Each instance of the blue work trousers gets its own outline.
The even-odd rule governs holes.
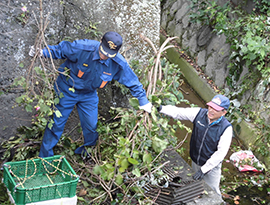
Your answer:
[[[62,116],[58,118],[54,113],[54,119],[53,117],[54,123],[52,129],[46,127],[41,146],[39,156],[42,157],[48,157],[54,155],[53,151],[53,147],[57,144],[63,132],[64,128],[69,116],[73,109],[76,104],[80,120],[84,138],[84,144],[80,147],[75,150],[75,154],[80,154],[85,151],[84,146],[91,146],[95,145],[98,138],[98,133],[96,132],[98,116],[98,102],[99,100],[96,91],[85,93],[81,91],[77,91],[73,92],[68,90],[69,86],[65,85],[65,83],[61,83],[61,87],[59,84],[59,91],[55,88],[59,96],[60,91],[64,94],[64,97],[60,99],[60,103],[56,105],[57,109],[61,112]]]

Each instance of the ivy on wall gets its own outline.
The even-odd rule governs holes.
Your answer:
[[[260,82],[260,89],[257,88],[256,93],[252,97],[255,102],[262,103],[259,97],[265,95],[268,91],[270,87],[270,41],[269,37],[270,31],[270,2],[264,0],[258,1],[254,1],[254,7],[251,13],[249,13],[243,9],[245,2],[243,2],[239,5],[232,4],[231,1],[224,4],[220,5],[217,0],[213,1],[199,0],[191,0],[192,4],[191,5],[190,16],[191,22],[209,26],[217,36],[223,34],[227,37],[226,38],[231,50],[229,66],[229,74],[226,79],[228,85],[232,88],[233,92],[228,93],[233,99],[237,99],[247,91],[256,86],[258,87],[258,82]],[[249,105],[238,105],[237,109],[241,109],[242,116],[247,120],[252,120],[257,128],[258,132],[257,132],[259,147],[258,151],[265,156],[269,156],[270,141],[269,126],[260,116],[260,112],[268,110],[269,106],[264,104],[264,109],[257,111]],[[240,77],[244,67],[248,68],[249,72],[241,80]],[[238,84],[240,80],[242,84]]]
[[[217,35],[224,34],[227,38],[227,43],[231,44],[230,69],[230,75],[227,79],[228,85],[233,86],[236,81],[238,81],[244,65],[251,69],[254,68],[259,72],[259,78],[266,79],[270,76],[270,67],[268,63],[270,60],[270,52],[269,54],[270,47],[269,43],[270,19],[265,13],[268,12],[270,15],[270,2],[264,2],[264,4],[255,4],[254,12],[250,14],[238,7],[234,7],[228,2],[222,6],[218,5],[217,1],[192,0],[191,11],[190,17],[192,22],[201,23],[210,26]],[[266,6],[268,6],[268,10],[266,10]],[[256,13],[257,10],[260,13]]]

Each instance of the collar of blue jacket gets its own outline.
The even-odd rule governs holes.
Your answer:
[[[216,124],[220,122],[223,116],[220,117],[220,118],[210,124],[209,126]]]

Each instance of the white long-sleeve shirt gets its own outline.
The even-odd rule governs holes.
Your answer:
[[[215,167],[221,162],[222,162],[226,155],[230,147],[231,142],[233,133],[232,126],[228,126],[225,130],[221,136],[218,144],[217,149],[201,168],[202,172],[206,173]],[[192,122],[194,121],[194,120],[201,108],[197,107],[191,108],[182,108],[170,105],[165,105],[167,106],[162,106],[160,113],[167,115],[175,119],[182,120],[188,120]]]

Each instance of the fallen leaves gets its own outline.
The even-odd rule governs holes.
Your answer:
[[[81,189],[78,194],[79,197],[84,196],[88,193],[87,192],[85,189]]]

